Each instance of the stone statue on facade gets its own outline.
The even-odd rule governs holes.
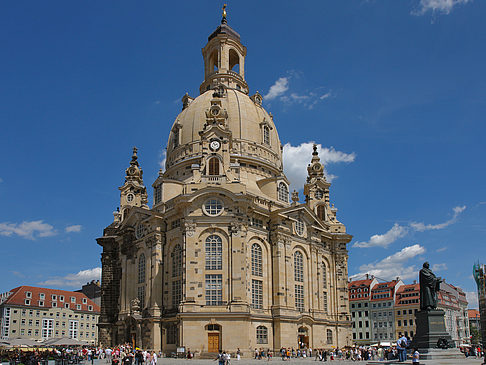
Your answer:
[[[428,262],[425,262],[422,268],[419,273],[420,293],[420,309],[427,311],[433,310],[437,308],[437,294],[439,290],[440,284],[443,280],[439,277],[436,277],[432,271]]]

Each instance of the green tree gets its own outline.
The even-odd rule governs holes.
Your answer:
[[[471,343],[474,344],[479,344],[480,342],[480,334],[477,328],[473,327],[470,329],[471,337]]]

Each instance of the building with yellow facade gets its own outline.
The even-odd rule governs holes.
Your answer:
[[[97,240],[102,247],[102,288],[100,328],[100,344],[108,346],[129,341],[140,347],[171,352],[182,346],[200,354],[240,348],[248,356],[254,348],[306,347],[319,348],[341,347],[351,344],[352,337],[347,288],[347,244],[352,239],[337,217],[337,210],[331,203],[330,187],[316,148],[309,158],[307,182],[304,187],[305,202],[300,202],[296,191],[289,196],[289,182],[283,171],[282,148],[274,117],[263,108],[263,98],[258,92],[251,94],[245,78],[246,47],[241,43],[240,35],[228,25],[225,17],[210,37],[202,52],[204,63],[204,80],[200,86],[200,95],[194,98],[186,94],[182,99],[182,111],[176,118],[169,132],[166,165],[152,185],[154,199],[150,207],[136,148],[125,174],[125,182],[120,188],[120,210],[114,213],[114,220]]]

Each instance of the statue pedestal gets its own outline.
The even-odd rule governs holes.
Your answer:
[[[418,348],[421,353],[424,352],[428,349],[436,349],[438,340],[442,338],[446,339],[449,343],[449,346],[454,345],[451,337],[446,331],[444,318],[445,312],[441,310],[435,310],[425,311],[421,310],[415,314],[416,326],[416,333],[412,342],[412,348],[414,347]]]

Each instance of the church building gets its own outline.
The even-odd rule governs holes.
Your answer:
[[[102,247],[102,289],[99,340],[101,345],[108,346],[129,342],[141,348],[173,352],[182,347],[201,354],[216,352],[220,349],[233,352],[240,348],[246,357],[256,348],[306,347],[327,349],[351,345],[352,336],[347,289],[347,244],[352,238],[337,217],[337,210],[330,202],[330,184],[326,179],[316,146],[309,160],[307,181],[303,188],[305,201],[300,203],[297,191],[289,195],[289,182],[283,171],[282,148],[273,116],[264,109],[262,96],[257,92],[251,95],[245,79],[245,58],[247,50],[240,40],[240,35],[228,25],[225,11],[221,23],[211,35],[202,51],[204,63],[204,80],[200,86],[200,95],[194,98],[186,94],[182,99],[182,111],[176,118],[169,132],[165,171],[161,171],[152,185],[154,201],[150,206],[136,147],[126,172],[125,182],[120,188],[120,209],[114,213],[114,220],[97,240]]]

